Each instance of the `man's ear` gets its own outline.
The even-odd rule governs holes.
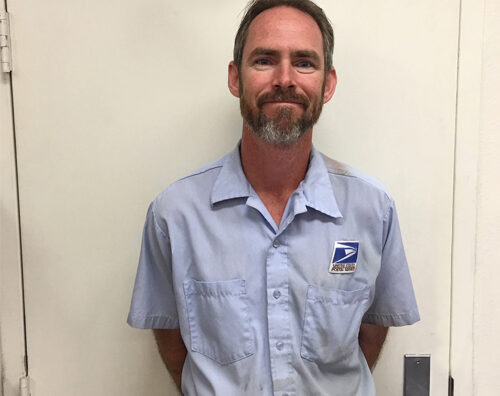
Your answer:
[[[234,62],[235,61],[231,61],[229,64],[228,69],[228,87],[230,91],[234,96],[238,98],[240,97],[239,82],[239,75],[238,68]]]
[[[331,67],[333,68],[329,71],[328,71],[325,77],[326,80],[325,83],[324,98],[323,103],[326,103],[332,98],[336,88],[337,82],[337,76],[335,68]]]

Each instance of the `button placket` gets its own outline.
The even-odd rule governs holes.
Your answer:
[[[294,381],[290,374],[293,371],[291,367],[291,349],[289,346],[291,342],[290,315],[288,304],[288,276],[287,244],[284,232],[286,230],[281,230],[271,241],[266,262],[267,299],[268,303],[267,307],[270,356],[271,370],[275,394],[280,394],[284,391],[288,392],[294,388]]]

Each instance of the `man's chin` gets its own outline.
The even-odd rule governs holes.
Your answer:
[[[299,141],[300,139],[307,131],[306,129],[302,128],[297,124],[292,122],[280,123],[271,122],[269,123],[262,124],[255,129],[251,128],[252,132],[268,143],[277,146],[284,147],[289,147]]]
[[[265,113],[269,117],[275,117],[282,113],[290,113],[301,114],[305,111],[304,106],[298,103],[288,102],[268,102],[261,107],[261,111]]]
[[[304,114],[304,110],[302,106],[297,104],[290,104],[279,104],[278,105],[272,104],[270,106],[266,106],[261,109],[261,113],[268,119],[276,122],[282,119],[286,119],[290,120],[294,122],[298,121]]]

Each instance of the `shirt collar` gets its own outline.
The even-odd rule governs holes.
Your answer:
[[[300,184],[297,191],[304,198],[306,206],[310,207],[327,215],[336,218],[341,218],[342,215],[339,209],[325,163],[320,152],[313,146],[311,152],[309,166],[305,178]],[[222,167],[212,189],[211,200],[212,205],[222,201],[237,198],[249,197],[254,195],[253,190],[246,177],[241,166],[240,147],[240,142],[235,149],[224,158],[222,162]]]
[[[309,167],[304,180],[298,188],[302,188],[306,205],[329,216],[336,218],[341,218],[342,215],[339,209],[327,168],[321,153],[313,146],[311,150]]]
[[[222,161],[222,167],[213,187],[211,197],[211,204],[213,205],[219,202],[230,199],[246,197],[250,196],[251,186],[247,180],[242,168],[240,154],[240,144],[239,142],[235,149],[224,157]]]

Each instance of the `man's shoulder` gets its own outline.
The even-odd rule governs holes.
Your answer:
[[[175,181],[159,193],[153,201],[154,206],[160,210],[174,207],[178,207],[183,204],[189,204],[189,202],[208,200],[214,183],[225,161],[228,154],[202,167],[195,170]]]
[[[329,175],[334,182],[349,184],[353,184],[363,188],[365,190],[370,190],[374,193],[384,195],[387,199],[392,200],[387,188],[383,183],[376,178],[361,171],[349,165],[333,159],[322,153],[321,154]]]
[[[218,174],[224,163],[226,158],[229,154],[227,154],[214,161],[195,170],[172,183],[166,190],[170,188],[179,187],[190,182],[195,183],[202,180],[204,178],[210,178]]]

